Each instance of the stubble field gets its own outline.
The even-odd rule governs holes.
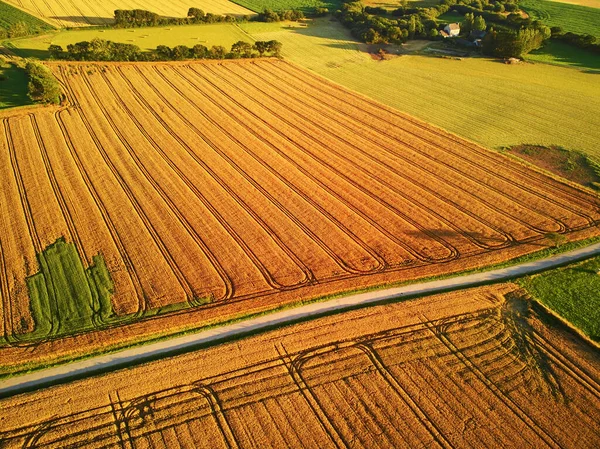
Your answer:
[[[50,64],[66,89],[72,107],[3,117],[0,132],[0,213],[2,288],[1,328],[5,343],[0,353],[3,373],[16,370],[25,351],[32,362],[60,354],[66,356],[219,321],[341,291],[435,275],[488,265],[542,248],[548,234],[564,234],[568,240],[598,235],[599,198],[591,192],[566,184],[353,93],[281,60],[263,60],[256,62],[153,64]]]
[[[225,345],[78,382],[0,401],[0,439],[6,447],[114,447],[137,448],[225,447],[232,448],[261,447],[440,447],[444,448],[523,447],[580,448],[600,445],[600,376],[597,350],[555,321],[538,306],[521,297],[515,285],[499,285],[361,310],[316,320]]]
[[[166,2],[158,0],[105,0],[100,2],[88,0],[6,0],[6,2],[16,6],[59,27],[74,27],[96,25],[105,25],[113,22],[115,10],[120,9],[130,10],[135,9],[141,9],[150,11],[166,17],[186,17],[189,7],[198,7],[206,13],[238,15],[252,14],[253,12],[241,6],[227,0],[174,0]]]

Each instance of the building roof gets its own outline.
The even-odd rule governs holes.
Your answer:
[[[451,23],[446,26],[452,31],[456,30],[460,30],[460,24],[458,23]]]

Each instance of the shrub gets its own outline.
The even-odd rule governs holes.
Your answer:
[[[28,95],[33,101],[50,104],[59,104],[61,97],[61,91],[59,83],[50,70],[46,67],[40,64],[32,62],[26,64],[26,71],[29,77],[28,90]]]

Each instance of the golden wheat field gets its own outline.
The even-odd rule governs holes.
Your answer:
[[[453,272],[500,262],[547,246],[548,233],[576,239],[598,234],[599,198],[592,193],[562,182],[353,93],[281,60],[192,63],[124,64],[51,63],[67,94],[70,107],[5,114],[0,129],[0,255],[2,306],[0,310],[0,363],[5,373],[20,363],[58,355],[75,355],[159,334],[164,334],[341,291]],[[81,288],[65,300],[60,294]],[[54,256],[42,254],[49,246]]]
[[[167,448],[327,447],[462,448],[509,447],[591,448],[600,445],[600,374],[597,349],[551,319],[542,308],[525,299],[514,285],[504,284],[360,310],[296,325],[228,344],[57,387],[0,401],[0,439],[5,447],[75,448],[80,447]]]
[[[22,9],[31,14],[45,19],[49,22],[59,27],[77,27],[95,25],[105,25],[112,22],[114,18],[114,11],[118,9],[125,10],[140,9],[150,11],[166,17],[186,17],[190,7],[200,8],[206,13],[210,13],[222,15],[242,15],[253,14],[253,12],[228,0],[173,0],[169,1],[151,0],[106,0],[102,1],[88,0],[6,0],[6,2]]]

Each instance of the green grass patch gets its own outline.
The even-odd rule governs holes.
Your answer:
[[[464,19],[464,15],[460,14],[455,11],[449,11],[437,17],[437,21],[439,22],[456,23],[456,22],[461,23]]]
[[[28,95],[28,77],[26,71],[22,68],[14,64],[4,63],[6,64],[0,64],[0,109],[2,109],[33,104]]]
[[[590,51],[573,46],[567,43],[551,39],[547,41],[542,48],[531,52],[524,58],[528,61],[546,63],[574,67],[582,69],[586,69],[600,72],[600,55],[594,53]]]
[[[268,9],[275,11],[298,9],[304,12],[310,12],[317,7],[326,7],[332,12],[340,7],[341,1],[339,0],[232,0],[233,2],[253,11],[258,12]]]
[[[48,31],[54,29],[51,25],[4,2],[0,1],[0,38],[9,37],[16,34],[18,35],[35,34]]]
[[[590,34],[600,38],[600,9],[564,3],[555,2],[546,0],[519,0],[519,6],[529,14],[531,18],[542,21],[549,26],[557,26],[562,28],[566,32],[571,32],[579,34]]]
[[[307,27],[290,27],[284,24],[261,24],[258,30],[253,29],[253,24],[239,25],[257,39],[264,40],[275,39],[283,43],[283,55],[285,59],[305,67],[335,82],[416,117],[491,148],[505,147],[527,143],[559,146],[585,152],[600,159],[597,131],[600,127],[600,79],[598,74],[549,64],[526,64],[508,65],[496,60],[484,58],[466,58],[456,60],[424,55],[405,55],[385,61],[375,61],[342,25],[325,18],[312,21]],[[265,25],[273,26],[269,31]]]
[[[98,38],[115,42],[137,45],[143,51],[153,50],[160,45],[172,47],[179,45],[185,45],[189,47],[200,44],[210,47],[214,45],[221,45],[229,49],[233,43],[241,40],[252,43],[252,39],[238,27],[234,24],[225,23],[211,24],[159,27],[150,27],[127,29],[92,29],[61,31],[31,38],[12,40],[7,46],[21,57],[32,57],[42,59],[49,58],[48,48],[50,44],[62,46],[65,50],[67,45]]]
[[[572,265],[525,278],[519,280],[519,284],[527,290],[533,297],[565,319],[593,340],[600,343],[600,273],[600,256],[592,259]]]

